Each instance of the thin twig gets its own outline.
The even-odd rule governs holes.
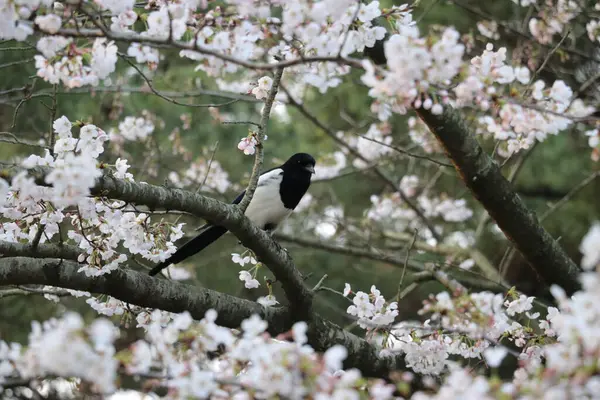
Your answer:
[[[417,229],[415,231],[412,240],[406,252],[406,254],[401,276],[398,286],[398,290],[397,297],[398,301],[400,300],[401,292],[407,268],[408,268],[408,264],[410,255],[410,253],[416,240],[418,233]]]
[[[14,134],[10,132],[0,132],[0,135],[5,135],[10,137],[10,139],[8,138],[4,138],[0,137],[0,142],[15,144],[24,145],[33,147],[37,147],[45,149],[49,147],[41,145],[40,144],[32,141],[20,139]]]
[[[365,167],[361,168],[356,168],[351,170],[334,176],[323,178],[318,179],[314,179],[311,181],[311,185],[315,185],[313,184],[328,182],[346,177],[357,174],[365,173],[379,166],[377,163]]]
[[[313,56],[281,61],[274,63],[257,63],[236,58],[202,46],[198,45],[196,40],[189,43],[177,41],[168,41],[161,39],[148,36],[143,36],[139,34],[124,34],[109,32],[106,34],[100,30],[90,29],[82,29],[78,30],[69,28],[65,28],[60,30],[55,34],[66,37],[77,37],[100,38],[105,37],[112,40],[130,43],[134,42],[147,44],[152,47],[168,47],[194,51],[206,55],[214,56],[214,57],[246,68],[258,70],[274,70],[298,65],[322,62],[330,62],[342,65],[347,65],[364,71],[363,63],[359,60],[347,57],[327,56]]]
[[[501,98],[508,103],[513,104],[542,113],[552,115],[573,121],[574,122],[586,122],[599,121],[600,118],[592,116],[579,117],[567,114],[566,112],[559,112],[544,108],[540,106],[533,104],[524,103],[517,100],[513,98],[506,97]]]
[[[263,145],[267,131],[267,127],[270,117],[270,113],[281,82],[283,72],[283,68],[279,68],[275,73],[271,88],[265,101],[262,112],[258,130],[256,134],[257,141],[255,158],[251,176],[243,198],[239,205],[240,208],[244,213],[250,202],[257,187],[264,156]]]
[[[23,60],[15,61],[3,64],[0,64],[0,69],[6,68],[18,65],[20,65],[32,62],[34,61],[34,58],[29,58]]]
[[[337,55],[340,57],[342,56],[342,53],[349,36],[351,29],[352,25],[356,19],[360,10],[362,0],[358,0],[357,2],[356,9],[354,12],[353,16],[344,34],[344,37],[341,44]]]
[[[215,157],[219,144],[218,140],[214,146],[207,166],[207,170],[202,182],[200,184],[195,190],[195,194],[198,194],[203,186],[205,185],[206,181],[207,180]],[[180,219],[183,214],[179,216],[175,219],[174,225],[176,225],[179,221]]]
[[[319,291],[323,284],[323,283],[328,276],[329,275],[325,274],[323,276],[313,288],[312,291],[315,292]]]
[[[567,30],[562,37],[555,47],[553,47],[547,55],[544,60],[540,66],[532,75],[524,92],[524,96],[522,97],[527,97],[530,91],[531,86],[532,86],[534,81],[539,74],[545,67],[552,56],[560,47],[569,35],[572,30],[568,29]]]
[[[227,102],[221,103],[198,104],[196,103],[183,103],[176,100],[164,94],[160,91],[154,88],[151,79],[146,76],[137,65],[133,62],[125,55],[121,53],[118,53],[120,57],[128,63],[132,67],[133,67],[144,80],[152,92],[159,97],[173,104],[180,106],[196,108],[220,107],[232,104],[238,101],[237,99],[233,99]]]
[[[173,90],[169,91],[165,90],[159,91],[164,95],[170,98],[187,98],[204,96],[208,96],[226,98],[255,103],[261,101],[254,97],[246,94],[215,90],[201,89],[195,89],[197,90],[183,91],[177,91]],[[122,93],[141,94],[146,94],[151,93],[151,89],[146,86],[139,87],[125,86],[107,86],[105,87],[83,88],[73,88],[65,90],[59,90],[58,94],[68,95],[89,94],[90,92]],[[43,93],[47,90],[43,90],[39,93]]]
[[[596,171],[573,188],[562,198],[556,203],[543,213],[539,218],[540,223],[543,221],[554,212],[565,204],[576,194],[597,178],[600,177],[600,171]]]
[[[404,268],[405,261],[410,270],[420,272],[425,270],[423,263],[413,259],[403,260],[395,256],[378,252],[371,251],[367,249],[362,249],[357,246],[347,247],[320,241],[289,236],[284,234],[276,233],[275,238],[284,242],[292,243],[299,246],[326,251],[330,253],[335,253],[353,257],[367,259],[384,263],[399,268]],[[477,287],[483,290],[502,291],[508,290],[510,287],[499,275],[494,268],[494,275],[487,276],[470,271],[460,269],[452,270],[462,276],[456,278],[474,287]],[[419,243],[417,240],[413,247],[419,249]],[[462,249],[456,251],[465,251],[469,255],[468,250]],[[477,263],[481,260],[473,258]]]
[[[391,149],[397,152],[408,156],[414,158],[426,160],[441,166],[448,167],[453,167],[452,163],[447,163],[433,159],[433,158],[423,155],[416,154],[395,146],[386,143],[373,138],[370,138],[364,135],[354,134],[359,137],[364,139]]]
[[[260,128],[260,125],[261,124],[250,121],[222,121],[222,124],[239,125],[252,125],[257,127]]]
[[[500,21],[492,15],[486,13],[481,10],[456,0],[448,0],[452,3],[459,7],[464,9],[469,12],[476,15],[481,18],[496,21],[498,25],[505,29],[506,31],[511,32],[528,40],[538,45],[548,48],[553,48],[552,44],[541,43],[528,34],[526,30],[521,31],[512,27],[508,24]],[[568,53],[579,56],[590,61],[600,62],[600,59],[585,53],[575,48],[564,48],[560,49]]]
[[[51,115],[49,131],[49,138],[50,138],[49,142],[50,152],[53,157],[54,155],[55,134],[53,126],[54,120],[56,119],[57,103],[57,84],[53,84],[53,91],[51,111]]]
[[[31,46],[27,47],[4,47],[0,48],[0,51],[25,51],[36,50],[35,47]]]
[[[25,91],[28,87],[26,86],[22,86],[24,87],[14,88],[8,89],[0,91],[0,96],[2,96],[13,93],[21,92]]]
[[[65,290],[50,291],[48,290],[28,288],[26,287],[16,287],[18,288],[10,289],[0,290],[0,299],[6,297],[22,295],[26,296],[34,294],[41,295],[53,295],[58,297],[62,297],[71,296],[71,293]]]

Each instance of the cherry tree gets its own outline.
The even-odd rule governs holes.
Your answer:
[[[14,105],[14,117],[27,102],[49,98],[47,129],[33,141],[3,128],[1,146],[26,145],[32,151],[3,160],[0,175],[0,297],[38,294],[52,302],[81,297],[99,316],[90,322],[71,309],[32,325],[27,344],[0,340],[0,392],[17,397],[112,395],[126,388],[171,398],[389,399],[394,398],[593,398],[600,390],[599,357],[600,223],[592,220],[580,245],[577,263],[544,227],[543,220],[584,188],[597,182],[600,153],[596,87],[600,34],[598,5],[581,1],[506,1],[521,16],[504,21],[467,2],[453,0],[444,5],[466,11],[476,18],[477,31],[463,32],[452,26],[422,25],[418,22],[439,3],[427,6],[351,0],[112,1],[0,0],[0,36],[3,53],[27,46],[35,51],[33,85],[0,90],[0,99]],[[350,173],[369,175],[386,189],[372,194],[361,219],[348,217],[340,205],[321,206],[309,192],[292,217],[273,238],[252,224],[239,207],[223,201],[231,189],[253,191],[279,140],[269,128],[290,109],[325,136],[334,150],[317,153],[316,181],[328,182]],[[62,92],[91,96],[100,92],[145,93],[178,108],[203,109],[218,123],[250,127],[232,146],[239,160],[254,159],[244,186],[234,181],[214,152],[186,149],[172,133],[170,153],[186,162],[171,169],[154,159],[136,159],[125,148],[151,146],[152,135],[163,128],[150,112],[126,116],[115,124],[72,113],[58,114],[56,102]],[[505,165],[521,165],[533,148],[568,130],[585,143],[584,157],[597,169],[539,216],[517,194]],[[194,229],[180,219],[187,215],[224,226],[241,242],[231,253],[232,281],[259,294],[256,302],[188,282],[195,261],[169,267],[159,278],[146,274],[153,265],[168,258]],[[395,267],[399,278],[398,293],[384,293],[371,283],[330,287],[327,274],[311,277],[296,266],[293,249],[282,248],[280,242],[348,255]],[[510,241],[509,253],[520,253],[549,294],[539,298],[514,284],[480,248],[475,226],[489,223],[496,235]],[[369,104],[369,117],[343,132],[332,127],[312,109],[316,97],[326,97],[341,85],[352,83]],[[154,84],[164,64],[174,58],[206,77],[215,90],[200,86],[192,93],[163,90]],[[326,294],[349,300],[345,314],[356,326],[352,333],[315,311],[315,299]],[[422,303],[419,322],[399,319],[405,296],[421,284],[432,280],[441,288]],[[235,101],[259,106],[251,117],[219,111]],[[442,174],[449,174],[463,189],[450,194],[435,189]],[[402,159],[421,166],[415,173],[399,174],[393,167]],[[573,78],[566,72],[584,62],[588,71]],[[197,95],[211,96],[226,102],[195,103]],[[134,340],[126,340],[126,324],[142,333]],[[399,130],[410,147],[400,145],[392,130]],[[132,174],[136,162],[148,175]],[[435,255],[425,263],[414,254]],[[167,183],[157,179],[161,168]]]

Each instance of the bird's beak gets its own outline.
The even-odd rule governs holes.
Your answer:
[[[315,174],[315,171],[314,166],[310,165],[308,165],[304,168],[308,171],[312,173],[310,174]]]

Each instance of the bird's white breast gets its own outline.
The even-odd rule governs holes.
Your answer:
[[[283,171],[280,169],[276,169],[260,176],[258,182],[258,186],[248,207],[245,214],[253,223],[263,228],[269,224],[277,225],[290,215],[293,210],[285,208],[280,196],[280,186],[282,179],[282,175]]]

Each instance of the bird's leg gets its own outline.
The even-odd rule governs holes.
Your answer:
[[[272,238],[278,251],[284,250],[290,259],[292,259],[292,257],[288,250],[286,248],[282,247],[280,243],[272,236],[274,236],[275,228],[277,227],[273,227],[267,226],[265,229],[266,233]]]

